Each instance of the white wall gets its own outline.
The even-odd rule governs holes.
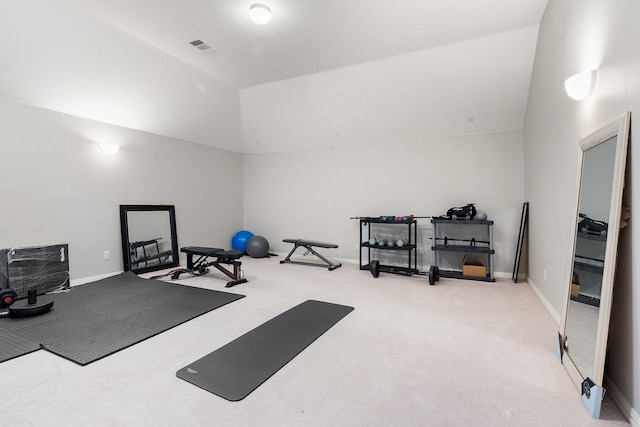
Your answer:
[[[636,22],[640,12],[640,3],[629,1],[573,0],[551,0],[545,13],[540,29],[524,131],[525,149],[525,197],[531,204],[529,243],[529,278],[558,317],[561,312],[567,287],[568,250],[572,241],[569,231],[574,217],[573,206],[576,195],[576,174],[579,153],[578,140],[627,111],[632,111],[632,131],[639,128],[640,86],[640,28]],[[638,291],[639,239],[640,227],[634,225],[640,218],[640,210],[632,209],[631,226],[621,230],[606,370],[606,375],[615,386],[635,425],[640,425],[640,359],[640,295]],[[563,85],[566,78],[575,73],[594,68],[598,69],[597,85],[593,97],[581,102],[574,102],[566,96]],[[624,202],[630,205],[640,187],[639,160],[635,152],[632,134]]]
[[[114,124],[233,151],[241,152],[239,105],[237,90],[126,33],[119,31],[107,23],[88,14],[68,1],[24,0],[0,2],[0,56],[2,63],[0,70],[0,97],[105,123]],[[194,54],[203,54],[193,48]]]
[[[375,143],[399,141],[412,141],[522,129],[538,27],[532,26],[516,30],[328,71],[251,87],[240,91],[243,147],[245,153],[275,152],[334,147],[365,146]]]
[[[442,215],[448,208],[474,202],[494,220],[495,270],[510,275],[513,267],[523,195],[522,166],[522,134],[518,131],[407,142],[375,144],[363,147],[350,147],[280,153],[244,154],[244,178],[245,227],[269,240],[273,251],[287,252],[292,246],[281,242],[285,238],[304,238],[335,243],[340,247],[324,254],[328,256],[358,260],[359,222],[348,218],[355,216],[402,215],[413,214],[419,216]],[[430,238],[432,226],[427,218],[419,221],[422,246],[418,263],[426,270],[431,264]]]
[[[522,122],[537,31],[537,26],[521,29],[426,50],[243,89],[240,94],[244,159],[244,179],[245,227],[269,240],[273,250],[287,252],[291,246],[281,242],[285,238],[305,238],[336,243],[340,247],[326,255],[358,261],[359,222],[348,218],[355,216],[402,215],[432,216],[444,214],[448,208],[474,202],[494,220],[495,270],[508,275],[512,272],[524,191],[522,176],[523,158]],[[420,241],[419,266],[426,269],[432,264],[430,247],[431,225],[428,219],[420,220]]]
[[[176,208],[178,242],[180,246],[193,245],[228,247],[234,231],[242,227],[242,155],[227,151],[87,120],[0,99],[0,151],[2,183],[2,208],[0,212],[0,247],[7,247],[65,243],[69,244],[71,279],[76,280],[121,271],[123,267],[120,238],[119,204],[174,204]],[[122,148],[116,156],[107,156],[98,149],[97,141],[121,144]],[[111,260],[103,260],[104,250],[110,250]]]

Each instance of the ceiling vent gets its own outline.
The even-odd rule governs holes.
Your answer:
[[[200,50],[206,53],[214,55],[218,53],[218,51],[212,47],[212,46],[207,43],[203,41],[198,39],[198,40],[191,41],[190,44]]]

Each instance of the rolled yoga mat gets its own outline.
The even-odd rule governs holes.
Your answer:
[[[355,308],[352,307],[312,300],[308,300],[279,315],[200,359],[177,371],[176,375],[180,378],[230,401],[237,401],[243,399]]]

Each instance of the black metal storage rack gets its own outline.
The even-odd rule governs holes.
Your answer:
[[[606,234],[593,234],[586,232],[579,231],[577,234],[577,242],[576,247],[580,246],[580,242],[584,241],[593,242],[597,242],[596,245],[601,244],[601,252],[597,257],[589,256],[585,254],[581,254],[576,252],[574,262],[574,268],[602,275],[604,270],[604,255],[607,237]]]
[[[453,219],[443,218],[432,218],[432,234],[433,244],[431,249],[433,250],[433,265],[438,267],[440,276],[444,277],[495,282],[493,260],[494,252],[492,231],[493,221],[487,220]],[[439,267],[438,252],[458,252],[462,254],[479,254],[487,257],[487,273],[485,277],[475,276],[464,276],[462,271],[443,269]],[[486,227],[485,235],[487,236],[487,240],[477,239],[455,238],[440,237],[440,227],[454,227],[462,225],[469,225]]]
[[[420,273],[417,268],[417,221],[414,219],[408,219],[400,221],[396,221],[384,220],[376,218],[360,218],[360,270],[371,270],[371,263],[375,258],[372,259],[372,251],[383,251],[397,251],[406,252],[407,266],[397,266],[380,264],[378,268],[380,272],[385,272],[398,274],[411,275]],[[408,243],[401,246],[390,246],[375,244],[370,244],[369,241],[372,237],[372,228],[383,224],[386,226],[404,226]],[[366,233],[362,232],[367,228]]]
[[[571,296],[572,300],[598,307],[600,304],[600,298],[602,281],[602,277],[604,270],[604,261],[607,237],[606,234],[595,234],[583,231],[577,231],[576,250],[574,257],[574,279],[578,272],[582,273],[581,288],[580,293],[576,296]],[[583,280],[590,277],[592,280]]]

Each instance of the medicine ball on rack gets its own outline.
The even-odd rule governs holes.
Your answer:
[[[487,216],[486,212],[484,212],[478,211],[475,217],[476,220],[484,221],[487,220]]]

